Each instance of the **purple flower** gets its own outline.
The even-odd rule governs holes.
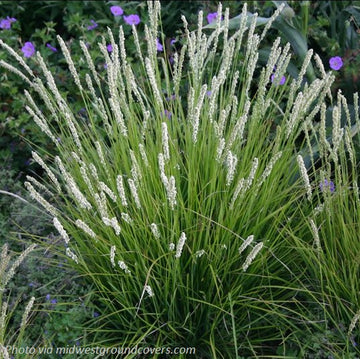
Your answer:
[[[93,314],[94,319],[95,318],[100,316],[100,314],[99,313],[95,311]]]
[[[170,40],[170,45],[174,45],[176,41],[176,39],[174,38]]]
[[[34,55],[35,51],[35,46],[30,42],[25,42],[25,43],[21,50],[23,52],[24,56],[24,57],[28,58]]]
[[[57,299],[52,299],[51,302],[51,304],[57,304]]]
[[[209,13],[207,16],[207,20],[209,24],[215,21],[217,18],[218,13],[216,12],[212,13]],[[224,17],[221,17],[221,21],[223,18]]]
[[[322,192],[328,188],[332,194],[335,190],[335,186],[333,182],[332,181],[328,181],[326,178],[323,183],[322,181],[319,186],[321,191],[322,191]]]
[[[356,343],[355,338],[353,334],[350,338],[350,340],[352,344],[354,347],[358,346],[357,341]]]
[[[161,43],[160,44],[158,37],[156,40],[157,51],[163,51],[163,47]]]
[[[108,45],[107,46],[107,50],[108,52],[112,52],[113,50],[112,45],[110,44]]]
[[[59,51],[58,50],[50,44],[48,43],[47,42],[46,47],[48,47],[51,51],[55,52]]]
[[[91,26],[90,24],[87,28],[88,30],[92,30],[96,28],[97,26],[98,28],[98,24],[93,20],[91,20],[89,21],[93,24]]]
[[[110,9],[111,13],[115,16],[119,16],[123,15],[123,9],[119,6],[111,6]]]
[[[140,22],[140,17],[136,14],[132,14],[128,16],[125,16],[123,17],[125,22],[129,25],[138,25]]]
[[[211,89],[210,91],[209,89],[206,93],[207,96],[210,97],[212,93]]]
[[[172,113],[166,109],[165,108],[164,114],[163,112],[162,116],[165,116],[169,119],[171,119],[172,115]]]
[[[0,28],[5,29],[10,29],[11,27],[12,22],[18,21],[14,18],[10,18],[8,15],[6,19],[1,19],[0,24]]]
[[[48,293],[45,298],[47,302],[48,301],[49,301],[51,297],[50,293],[49,295]]]
[[[175,94],[172,95],[166,98],[167,101],[176,100],[176,98],[177,98]]]
[[[283,85],[285,83],[286,79],[285,75],[284,77],[283,75],[278,84],[274,84],[277,85]],[[271,77],[271,82],[274,82],[275,78],[275,74],[272,74]]]
[[[337,71],[338,70],[343,66],[343,62],[341,58],[342,57],[337,56],[335,57],[330,58],[329,62],[330,68]]]

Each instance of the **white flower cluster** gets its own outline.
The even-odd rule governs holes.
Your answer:
[[[162,106],[163,101],[156,81],[156,78],[153,66],[149,58],[146,57],[145,60],[145,66],[148,77],[149,78],[149,82],[151,86],[152,87],[156,102],[157,102],[158,106]]]
[[[352,320],[349,327],[348,332],[348,333],[349,338],[351,334],[360,318],[360,309],[355,315]]]
[[[71,251],[69,247],[67,247],[66,250],[66,255],[72,259],[73,261],[74,259],[74,262],[78,264],[78,257]]]
[[[51,131],[48,125],[45,121],[35,114],[35,112],[30,107],[26,105],[25,108],[28,112],[33,118],[35,122],[40,128],[56,145],[58,144],[57,140]]]
[[[129,177],[128,181],[130,189],[130,191],[134,200],[135,204],[138,209],[141,209],[141,205],[137,190],[136,184],[134,180],[130,178]]]
[[[161,152],[158,156],[159,165],[160,171],[160,176],[166,190],[168,199],[170,204],[170,208],[173,210],[177,202],[176,201],[176,195],[177,193],[175,181],[175,177],[173,176],[172,175],[169,179],[165,174],[165,165],[164,156]]]
[[[143,144],[140,143],[139,146],[139,151],[142,159],[146,167],[150,166],[149,165],[149,162],[147,157],[145,149]]]
[[[118,175],[117,178],[117,187],[119,195],[121,202],[121,204],[125,207],[129,206],[128,205],[126,197],[125,192],[124,186],[123,179],[122,175]]]
[[[93,231],[86,223],[79,219],[75,221],[76,226],[81,229],[87,234],[91,237],[95,239],[96,239],[96,235]]]
[[[255,176],[256,171],[258,167],[258,158],[255,157],[253,160],[249,175],[247,179],[241,178],[238,182],[233,195],[230,205],[230,209],[232,209],[236,200],[241,193],[245,193],[250,187],[251,186]]]
[[[280,159],[282,155],[282,151],[280,151],[274,155],[270,160],[268,164],[264,170],[257,184],[258,189],[265,181],[266,179],[270,175],[274,165]]]
[[[10,260],[10,256],[8,254],[8,248],[7,244],[5,244],[2,249],[0,267],[0,292],[6,287],[7,283],[11,280],[14,275],[16,270],[23,261],[28,255],[30,253],[36,248],[36,244],[31,245],[23,251],[20,255],[13,263],[7,272],[3,277],[4,272],[5,273],[7,265],[8,265]]]
[[[131,217],[130,218],[129,214],[122,212],[121,215],[121,219],[123,219],[126,223],[131,224],[133,221]]]
[[[184,245],[186,240],[186,236],[184,232],[182,232],[177,245],[176,247],[176,251],[175,258],[180,258],[183,250]]]
[[[197,257],[195,258],[199,258],[201,257],[206,253],[204,249],[203,249],[196,251],[195,255]]]
[[[83,91],[82,85],[81,84],[80,79],[77,72],[73,62],[69,51],[63,39],[58,35],[57,34],[57,39],[59,43],[66,61],[68,64],[70,72],[72,75],[76,84],[81,92]]]
[[[70,239],[67,233],[58,219],[59,218],[54,217],[53,219],[53,223],[55,227],[61,236],[64,240],[66,244],[68,244],[70,240]]]
[[[107,209],[107,205],[106,198],[103,192],[100,192],[100,194],[96,193],[93,195],[95,200],[101,217],[105,217],[105,218],[109,217],[109,215]]]
[[[48,212],[54,216],[58,215],[57,214],[57,210],[38,193],[31,184],[31,183],[26,181],[24,184],[27,189],[29,192],[31,197],[43,206]]]
[[[309,219],[311,228],[314,238],[314,242],[318,250],[321,250],[321,245],[319,235],[318,229],[313,219]]]
[[[242,244],[239,249],[239,254],[240,254],[252,243],[254,239],[254,235],[249,235],[247,238]]]
[[[155,223],[151,223],[151,225],[150,225],[152,233],[156,239],[159,239],[160,237],[160,233],[158,228],[156,224]]]
[[[121,231],[121,229],[119,225],[116,217],[114,217],[110,219],[106,217],[102,217],[102,219],[103,223],[107,226],[111,226],[114,230],[116,235],[119,235]]]
[[[99,189],[104,192],[111,198],[113,202],[116,202],[117,198],[113,191],[103,182],[101,181],[99,181]]]
[[[262,248],[263,246],[263,242],[260,242],[254,247],[247,257],[242,267],[243,271],[245,272],[253,261]]]
[[[114,244],[112,247],[111,245],[110,254],[110,260],[112,267],[115,267],[115,257],[116,247]]]
[[[226,164],[228,169],[226,179],[226,186],[230,186],[234,178],[236,167],[238,160],[235,154],[234,156],[231,151],[228,151],[227,157],[226,160]]]
[[[31,298],[26,307],[23,314],[22,319],[20,326],[20,330],[24,328],[25,328],[27,322],[29,317],[30,312],[33,306],[35,301],[35,297],[31,297]]]
[[[60,158],[61,157],[55,156],[55,161],[57,164],[68,187],[73,194],[75,198],[79,204],[81,208],[91,209],[92,207],[91,205],[86,198],[82,193],[77,186],[75,181],[71,175],[67,172]]]
[[[124,272],[127,274],[130,274],[131,272],[128,268],[128,266],[126,265],[124,261],[118,261],[118,264],[121,269],[125,271]]]
[[[151,287],[149,285],[145,285],[144,289],[149,296],[150,297],[154,296],[154,294]]]
[[[165,122],[162,122],[162,138],[163,156],[165,161],[167,161],[170,159],[169,144],[169,139],[167,125]]]
[[[297,161],[300,169],[301,175],[305,184],[305,186],[307,193],[308,200],[310,201],[312,196],[312,191],[309,178],[307,172],[303,159],[301,155],[298,155],[297,157]]]

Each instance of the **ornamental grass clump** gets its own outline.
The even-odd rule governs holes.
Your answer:
[[[78,89],[78,100],[86,110],[88,121],[77,120],[73,106],[57,86],[39,52],[34,60],[43,74],[36,76],[17,54],[5,44],[1,44],[23,67],[21,74],[30,85],[27,110],[56,147],[57,153],[53,157],[40,148],[32,156],[44,170],[42,183],[52,195],[43,196],[35,180],[24,183],[31,195],[53,218],[54,225],[66,246],[65,252],[74,268],[98,289],[96,300],[103,314],[98,319],[94,342],[99,345],[134,345],[189,346],[196,347],[198,357],[236,358],[240,355],[272,354],[286,336],[294,336],[299,343],[303,334],[312,331],[310,324],[298,332],[299,324],[311,322],[302,301],[311,300],[318,312],[324,298],[312,292],[304,274],[305,250],[297,251],[300,241],[318,260],[323,237],[315,211],[323,206],[329,208],[333,194],[319,191],[319,183],[335,174],[336,193],[340,191],[338,179],[343,185],[347,182],[339,168],[344,158],[343,133],[347,134],[350,147],[353,135],[346,124],[329,143],[324,123],[326,99],[335,77],[330,72],[308,84],[303,77],[313,55],[310,49],[296,80],[286,76],[286,83],[281,83],[291,57],[289,45],[281,46],[280,39],[275,40],[265,67],[258,64],[260,42],[269,26],[260,35],[256,34],[256,16],[250,19],[244,6],[237,31],[229,33],[229,12],[222,13],[221,5],[214,19],[217,28],[211,33],[203,33],[203,13],[199,13],[197,30],[191,33],[183,17],[185,36],[180,50],[174,54],[172,63],[158,51],[160,16],[160,2],[148,2],[150,25],[145,24],[145,44],[140,44],[136,24],[132,24],[133,36],[126,39],[121,26],[117,42],[110,29],[98,46],[108,68],[99,73],[84,43],[80,43],[89,70],[85,78],[81,77],[63,40],[58,39],[70,72]],[[126,54],[127,43],[136,41],[137,58],[135,63]],[[19,68],[1,61],[2,67],[19,74]],[[339,104],[333,123],[340,127],[336,117],[342,109]],[[107,49],[109,42],[113,48],[110,54]],[[321,124],[313,120],[320,115]]]
[[[25,332],[29,326],[28,320],[29,322],[30,313],[34,305],[35,297],[31,297],[26,306],[22,316],[21,323],[17,323],[19,329],[15,331],[14,319],[12,318],[16,305],[10,301],[9,290],[9,285],[14,276],[17,269],[25,259],[35,248],[37,244],[32,244],[25,249],[14,261],[10,253],[6,242],[2,247],[0,257],[0,359],[7,359],[14,358],[12,348],[21,346],[23,343]]]

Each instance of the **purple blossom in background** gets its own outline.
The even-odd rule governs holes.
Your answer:
[[[283,85],[286,81],[286,77],[284,76],[283,75],[278,84],[279,85]],[[275,76],[275,74],[272,74],[271,77],[271,82],[274,82]]]
[[[329,62],[330,68],[337,71],[343,66],[343,62],[341,58],[342,57],[337,56],[335,57],[330,58]]]
[[[354,347],[358,346],[357,341],[356,343],[355,338],[353,334],[350,338],[351,342]]]
[[[209,89],[206,93],[207,96],[210,97],[212,93],[211,89],[210,91]]]
[[[93,24],[91,26],[90,24],[87,28],[88,30],[92,30],[96,28],[97,26],[98,28],[98,24],[93,20],[91,20],[89,21]]]
[[[215,21],[217,18],[218,13],[216,12],[212,13],[209,13],[207,16],[207,20],[209,24]],[[224,17],[221,17],[221,21],[223,18]]]
[[[322,181],[319,186],[321,191],[322,191],[322,192],[328,188],[332,194],[335,190],[335,186],[333,182],[332,181],[328,181],[326,178],[323,183]]]
[[[51,302],[51,304],[57,304],[57,299],[52,299]]]
[[[161,115],[168,117],[166,118],[171,119],[172,115],[172,113],[166,109],[165,109],[164,113]]]
[[[18,21],[14,18],[10,18],[8,15],[6,19],[1,19],[0,22],[0,28],[3,29],[9,29],[11,28],[11,24],[16,21]]]
[[[177,98],[175,94],[172,95],[166,98],[167,101],[176,100],[176,98]]]
[[[111,6],[110,9],[111,13],[115,16],[119,16],[123,15],[123,9],[119,6]]]
[[[50,293],[49,295],[48,293],[45,298],[47,302],[48,301],[49,301],[51,297]]]
[[[24,57],[28,58],[34,55],[35,51],[35,46],[30,42],[25,42],[25,43],[21,50],[23,52],[24,56]]]
[[[46,47],[48,47],[51,51],[55,52],[59,51],[58,50],[50,44],[48,43],[47,42]]]
[[[163,51],[163,47],[161,43],[160,44],[158,37],[156,40],[157,51]]]
[[[100,316],[100,314],[99,313],[95,311],[93,314],[94,319],[95,318]]]
[[[108,45],[107,46],[107,50],[108,52],[112,52],[113,50],[112,45],[110,44]]]
[[[173,39],[170,40],[170,45],[174,45],[176,41],[177,40],[173,38]]]
[[[17,143],[13,141],[10,143],[10,150],[13,154],[14,153],[16,146]]]
[[[135,14],[130,14],[132,15],[126,16],[123,17],[125,22],[129,25],[138,25],[140,22],[140,18],[139,16]]]

